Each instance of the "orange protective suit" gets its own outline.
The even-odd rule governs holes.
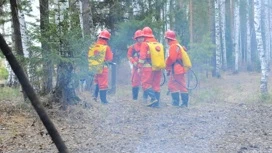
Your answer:
[[[141,68],[141,81],[142,87],[144,91],[151,88],[156,92],[160,92],[160,82],[162,74],[161,70],[156,71],[152,71],[151,62],[151,57],[148,44],[146,43],[149,42],[159,42],[153,37],[146,37],[144,42],[142,43],[141,47],[139,64]]]
[[[139,71],[138,63],[140,54],[140,50],[141,44],[142,43],[138,42],[134,44],[128,48],[127,56],[129,60],[133,66],[131,79],[132,85],[132,87],[139,87],[141,84],[141,77]]]
[[[94,80],[95,84],[98,84],[100,90],[104,90],[108,89],[108,67],[105,63],[104,65],[103,72],[99,74],[96,74]],[[113,57],[113,54],[110,47],[108,45],[107,41],[103,39],[99,38],[98,39],[96,43],[99,44],[103,45],[107,45],[107,47],[104,61],[106,62],[108,61],[112,61]]]
[[[169,41],[169,56],[166,61],[166,69],[169,73],[170,71],[170,75],[168,83],[168,87],[171,93],[179,92],[182,93],[188,93],[188,91],[186,88],[185,74],[186,70],[184,68],[181,64],[181,57],[182,59],[181,51],[178,45],[179,44],[178,41],[174,40],[173,41]]]

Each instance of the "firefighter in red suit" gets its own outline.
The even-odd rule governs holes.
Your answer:
[[[188,91],[186,85],[185,77],[186,69],[182,64],[181,58],[182,58],[181,52],[181,48],[179,47],[182,47],[176,39],[176,35],[174,31],[170,30],[167,30],[165,34],[165,38],[169,46],[169,55],[166,61],[166,69],[168,73],[169,77],[168,87],[170,92],[171,92],[172,101],[172,105],[175,106],[179,106],[180,100],[179,94],[180,96],[181,94],[182,105],[180,106],[184,107],[188,107],[188,98],[189,100]]]
[[[113,57],[113,54],[111,50],[110,46],[108,46],[108,40],[109,40],[111,35],[109,31],[105,30],[101,31],[98,37],[96,44],[102,45],[106,45],[106,51],[104,60],[104,64],[102,73],[97,74],[96,73],[94,77],[95,89],[93,96],[96,101],[99,92],[101,103],[106,104],[108,103],[107,98],[108,80],[108,74],[109,72],[107,62],[108,62],[112,61]]]
[[[144,100],[147,101],[148,95],[151,99],[150,101],[147,105],[147,106],[152,107],[157,107],[159,106],[160,94],[160,82],[162,73],[161,70],[156,71],[152,71],[151,58],[148,42],[158,42],[154,37],[152,29],[149,27],[144,27],[142,31],[143,31],[144,37],[145,39],[141,46],[140,54],[139,65],[141,73],[141,80],[142,88],[144,92]]]
[[[131,80],[132,84],[132,96],[133,100],[137,100],[138,98],[139,89],[141,84],[141,79],[140,74],[138,70],[138,63],[140,54],[140,50],[141,44],[144,40],[143,34],[142,30],[137,30],[134,35],[134,39],[136,42],[135,44],[131,45],[128,49],[127,56],[131,64],[133,65],[132,72]]]

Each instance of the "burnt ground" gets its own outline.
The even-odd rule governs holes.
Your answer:
[[[237,75],[225,74],[220,79],[210,78],[206,78],[201,80],[199,88],[191,93],[190,98],[190,107],[186,109],[171,106],[170,97],[165,95],[165,86],[162,92],[161,108],[147,108],[141,100],[135,101],[130,100],[130,87],[125,85],[119,85],[116,95],[109,96],[110,104],[105,105],[92,101],[90,93],[86,92],[79,93],[82,101],[79,105],[71,106],[65,111],[59,110],[57,105],[47,110],[69,149],[73,153],[119,153],[123,152],[144,153],[217,153],[272,153],[272,102],[271,97],[260,97],[259,92],[259,80],[260,74],[256,73],[241,73]],[[0,152],[9,153],[26,153],[31,152],[40,153],[57,152],[57,150],[36,114],[28,103],[24,103],[17,101],[1,100],[0,105]]]

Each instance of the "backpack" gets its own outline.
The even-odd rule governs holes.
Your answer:
[[[179,43],[178,46],[180,48],[181,52],[181,59],[180,64],[184,67],[186,71],[192,67],[192,65],[189,57],[187,53],[184,49]]]
[[[93,45],[89,48],[88,54],[89,70],[93,73],[98,74],[102,73],[104,65],[104,61],[106,52],[107,45],[95,44]]]
[[[158,42],[150,42],[146,43],[148,44],[151,56],[151,62],[152,70],[155,71],[164,69],[166,67],[164,55],[164,49],[162,44]]]

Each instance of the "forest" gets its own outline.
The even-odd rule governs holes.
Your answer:
[[[231,152],[272,152],[269,142],[272,140],[271,119],[272,100],[269,85],[272,80],[269,76],[272,53],[272,0],[266,0],[38,0],[0,0],[0,77],[0,152],[76,152]],[[147,108],[141,101],[141,96],[136,102],[131,99],[131,71],[127,56],[128,47],[134,43],[133,35],[136,30],[141,29],[147,26],[152,28],[155,38],[164,45],[167,57],[168,46],[164,37],[166,31],[170,29],[174,31],[180,44],[186,47],[192,63],[192,69],[198,80],[198,86],[193,90],[189,90],[190,100],[188,108],[172,108],[171,99],[167,94],[167,75],[165,79],[165,83],[161,88],[161,106],[157,109]],[[87,55],[90,46],[96,41],[99,34],[103,29],[107,29],[111,34],[109,45],[113,53],[113,63],[110,67],[109,87],[109,105],[103,105],[92,100],[91,95],[94,90],[93,83],[93,72],[89,71]],[[24,74],[17,76],[14,62],[9,61],[10,53],[14,55]],[[46,115],[52,119],[47,122],[42,121]],[[28,81],[30,90],[24,87]],[[26,77],[22,83],[20,76]]]

